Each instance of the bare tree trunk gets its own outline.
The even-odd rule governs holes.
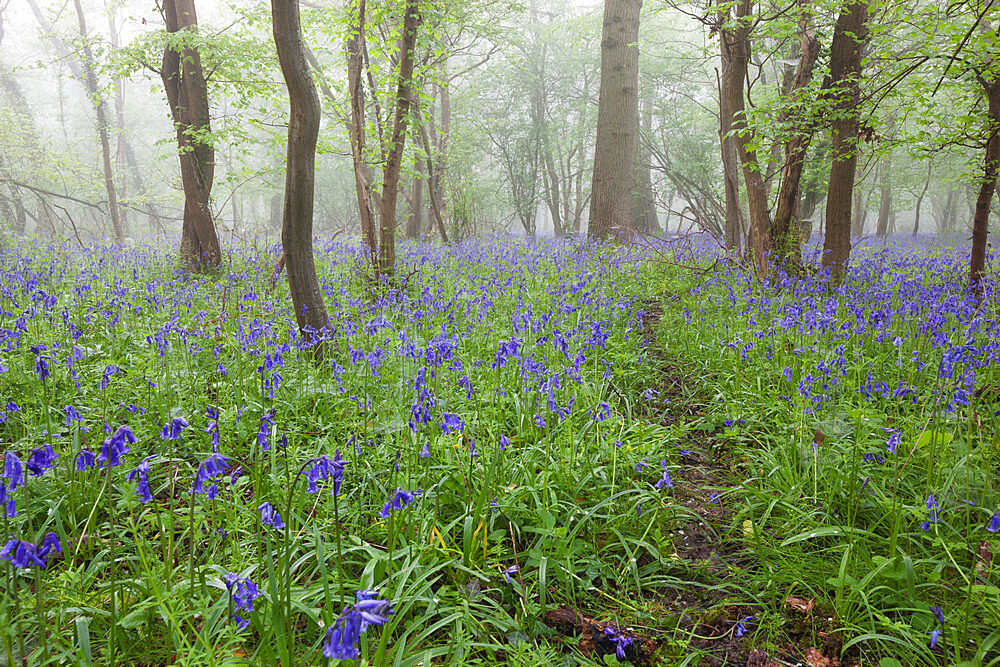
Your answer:
[[[274,39],[281,70],[289,93],[290,109],[288,129],[287,163],[282,224],[282,241],[291,296],[300,333],[308,343],[318,345],[328,325],[328,317],[315,269],[312,240],[314,187],[315,183],[315,155],[321,116],[320,101],[306,61],[297,0],[271,0]]]
[[[435,180],[435,174],[434,161],[431,155],[431,144],[424,124],[419,125],[421,140],[423,144],[425,156],[424,160],[428,170],[428,178],[427,180],[433,221],[436,222],[438,232],[443,243],[448,244],[449,240],[439,203],[432,186]]]
[[[982,302],[984,295],[983,278],[985,274],[985,262],[987,251],[989,218],[993,196],[997,186],[998,170],[1000,163],[1000,76],[989,82],[980,77],[987,96],[989,132],[985,153],[984,170],[973,219],[972,242],[970,261],[970,284],[975,291],[978,300]]]
[[[183,189],[185,197],[180,252],[183,265],[190,271],[205,271],[217,267],[221,261],[221,248],[211,212],[211,193],[214,180],[215,152],[210,139],[203,138],[211,132],[210,124],[207,86],[197,48],[186,46],[181,50],[165,48],[161,73],[176,132]],[[194,33],[198,30],[194,0],[164,0],[162,7],[167,32],[173,34],[184,32]]]
[[[857,162],[859,127],[857,108],[860,101],[859,79],[861,72],[862,54],[868,31],[868,0],[853,0],[839,16],[832,42],[830,68],[830,87],[836,106],[831,150],[833,158],[828,188],[823,263],[831,272],[831,279],[834,284],[841,282],[846,274],[851,248],[851,208]]]
[[[801,262],[801,236],[797,222],[801,179],[809,146],[813,132],[813,123],[811,119],[792,119],[790,114],[783,114],[782,122],[792,122],[791,136],[786,142],[784,151],[785,159],[782,179],[772,229],[772,235],[775,254],[787,267],[798,266]],[[795,102],[809,84],[818,58],[820,45],[812,27],[812,17],[807,0],[800,0],[802,13],[799,26],[800,38],[800,58],[794,78],[789,85],[787,95],[790,101]]]
[[[852,195],[853,198],[851,218],[851,234],[853,239],[861,238],[864,234],[867,217],[866,203],[863,189],[859,187],[859,184],[855,184],[854,191]]]
[[[383,174],[382,197],[380,216],[379,261],[378,276],[393,276],[395,269],[395,243],[396,205],[398,194],[400,170],[404,150],[407,125],[413,94],[412,90],[416,40],[420,18],[418,0],[406,0],[402,33],[399,44],[400,54],[400,70],[395,102],[395,110],[392,133],[387,153]]]
[[[640,10],[643,0],[605,0],[604,8],[601,53],[601,70],[596,141],[589,218],[589,238],[604,239],[612,235],[626,240],[632,233],[632,175],[636,152],[638,92],[638,42]]]
[[[733,111],[730,106],[728,93],[721,82],[731,75],[731,61],[724,40],[720,39],[721,64],[722,72],[719,78],[720,122],[719,131],[725,195],[725,247],[731,252],[736,253],[740,251],[744,225],[740,197],[738,155],[735,139],[732,135]],[[720,15],[720,22],[728,22],[728,14]]]
[[[427,162],[422,153],[418,152],[415,162],[415,172],[413,178],[410,212],[406,228],[406,238],[414,240],[419,239],[423,223],[423,202],[424,174],[427,168]],[[415,120],[415,126],[416,136],[421,136],[422,130],[422,124],[419,120]]]
[[[633,193],[633,216],[637,229],[646,234],[660,234],[659,226],[651,176],[650,176],[652,157],[647,138],[652,135],[652,103],[651,96],[647,88],[641,102],[637,122],[641,129],[637,136],[637,157],[634,170],[635,189]]]
[[[84,72],[84,81],[87,92],[93,103],[97,120],[98,132],[101,149],[105,185],[108,197],[112,229],[115,241],[122,242],[128,233],[121,220],[111,158],[110,142],[108,130],[108,122],[105,102],[99,88],[94,66],[93,54],[89,44],[85,16],[80,0],[74,0],[82,42],[82,54],[81,59]]]
[[[892,166],[892,157],[890,152],[881,161],[879,174],[880,202],[876,231],[876,237],[885,237],[889,231],[890,218],[892,213],[891,164]]]
[[[917,197],[915,211],[915,217],[912,235],[915,236],[919,233],[922,203],[928,191],[931,182],[933,163],[929,158],[928,161],[928,170],[924,185],[919,196]]]
[[[752,146],[752,138],[745,114],[744,85],[751,55],[750,32],[753,24],[750,20],[754,0],[740,0],[737,9],[738,24],[730,29],[724,29],[720,32],[723,48],[727,49],[730,65],[729,76],[723,78],[723,89],[728,98],[728,104],[733,113],[733,131],[746,187],[750,226],[750,242],[755,267],[760,276],[769,274],[768,257],[772,249],[771,236],[771,224],[767,194],[758,157]]]
[[[366,243],[374,272],[377,266],[378,245],[376,241],[374,211],[371,195],[371,176],[365,157],[365,143],[366,129],[365,106],[362,78],[362,57],[366,15],[366,1],[360,0],[357,12],[357,32],[355,32],[350,17],[353,10],[353,0],[348,0],[349,25],[352,25],[346,43],[348,82],[351,104],[351,119],[349,128],[355,177],[355,187],[359,205],[359,212],[362,235]]]

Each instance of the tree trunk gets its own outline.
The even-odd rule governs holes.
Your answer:
[[[729,57],[729,52],[724,40],[720,39],[721,62],[722,72],[719,83],[720,124],[719,131],[725,195],[725,246],[728,251],[736,254],[740,251],[744,227],[740,198],[738,150],[732,133],[733,111],[730,105],[728,91],[722,83],[730,74],[732,66]],[[719,20],[724,23],[728,21],[728,15]]]
[[[128,173],[126,156],[127,146],[124,112],[124,79],[116,78],[114,82],[114,99],[116,142],[115,156],[118,173],[117,191],[120,202],[128,202],[127,191],[126,174]],[[119,37],[115,21],[115,12],[110,11],[106,0],[105,3],[105,10],[107,14],[111,47],[116,53],[120,47]],[[124,229],[129,230],[128,214],[129,210],[127,204],[122,204],[120,208],[121,223]]]
[[[396,205],[398,194],[400,170],[405,144],[407,126],[413,94],[413,75],[416,41],[420,17],[418,0],[406,0],[404,19],[399,45],[400,55],[400,69],[396,95],[392,134],[388,148],[383,173],[382,198],[380,214],[380,226],[378,276],[391,276],[395,270],[395,243]]]
[[[108,197],[113,235],[116,242],[122,242],[127,234],[121,220],[112,166],[107,114],[105,101],[100,91],[95,71],[93,54],[89,44],[85,15],[80,0],[74,0],[82,42],[82,59],[85,87],[94,106],[101,149],[105,185]]]
[[[169,47],[164,50],[161,74],[175,127],[182,182],[185,198],[180,251],[182,263],[188,271],[200,272],[215,268],[221,263],[221,250],[211,211],[211,193],[214,181],[215,151],[210,139],[203,138],[211,133],[206,82],[197,48],[186,46],[181,50]],[[162,7],[167,33],[174,34],[183,32],[194,33],[198,30],[194,0],[164,0]]]
[[[620,240],[627,239],[632,233],[632,197],[633,185],[631,177],[635,160],[638,111],[638,40],[640,11],[643,0],[605,0],[601,50],[601,68],[596,141],[589,215],[589,238],[604,239],[612,235]]]
[[[639,116],[636,123],[642,128],[637,135],[637,157],[634,170],[635,189],[633,193],[633,217],[637,229],[644,234],[656,235],[660,233],[657,217],[655,198],[650,174],[652,159],[651,152],[648,146],[648,138],[652,133],[652,102],[647,90],[640,105]]]
[[[328,324],[327,313],[315,271],[312,240],[314,187],[315,183],[315,155],[321,116],[320,101],[306,61],[300,22],[298,0],[271,0],[274,39],[281,69],[289,94],[290,108],[288,130],[286,179],[282,221],[282,242],[291,296],[300,333],[308,344],[318,345]]]
[[[919,233],[922,203],[928,191],[931,182],[933,163],[929,158],[928,160],[928,170],[924,185],[916,201],[915,212],[915,217],[912,235],[915,236]]]
[[[861,73],[862,52],[867,39],[868,7],[867,0],[853,0],[839,16],[832,41],[830,67],[830,88],[835,104],[831,150],[833,158],[828,188],[823,263],[830,270],[832,283],[839,284],[846,274],[851,246],[851,207],[857,161],[859,128],[857,108],[860,102],[859,78]]]
[[[349,130],[355,178],[355,188],[359,206],[359,213],[362,235],[367,246],[374,273],[377,268],[378,245],[376,241],[374,211],[371,194],[371,185],[372,181],[365,154],[366,125],[365,102],[362,79],[362,45],[364,37],[366,14],[366,1],[360,0],[357,12],[357,32],[354,31],[350,14],[353,10],[353,2],[348,0],[349,26],[351,25],[346,43],[348,83],[351,105],[351,117]]]
[[[987,251],[989,218],[994,192],[997,186],[998,172],[1000,165],[1000,77],[995,77],[990,83],[981,78],[987,96],[989,132],[985,151],[984,170],[973,219],[972,240],[970,263],[970,284],[975,291],[978,301],[982,302],[984,291],[985,262]]]
[[[750,35],[753,0],[740,0],[737,9],[738,24],[730,29],[723,29],[720,34],[723,48],[727,49],[730,66],[728,74],[723,76],[723,88],[728,98],[728,104],[733,113],[733,132],[746,187],[750,227],[750,242],[754,264],[760,277],[769,273],[768,258],[772,248],[771,237],[771,224],[767,194],[758,156],[752,147],[752,138],[745,114],[744,85],[751,55]]]
[[[813,120],[809,118],[792,119],[793,113],[782,114],[781,122],[791,123],[791,135],[785,144],[784,153],[785,159],[772,230],[773,243],[776,256],[789,267],[801,264],[801,236],[797,222],[800,185],[806,157],[813,133]],[[818,58],[820,45],[812,27],[812,17],[807,0],[801,0],[800,5],[802,13],[799,26],[800,38],[800,59],[793,79],[788,90],[789,101],[795,103],[809,84]]]
[[[423,222],[423,202],[424,174],[426,170],[426,160],[422,153],[418,152],[415,161],[410,210],[410,215],[407,222],[406,237],[413,240],[419,240]],[[422,131],[422,124],[419,120],[415,120],[415,130],[418,137]]]
[[[892,209],[891,169],[892,161],[891,152],[883,157],[880,166],[879,180],[880,194],[880,201],[876,232],[877,237],[884,237],[888,234]]]

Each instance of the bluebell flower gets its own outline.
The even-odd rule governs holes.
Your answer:
[[[16,502],[12,495],[8,494],[6,486],[4,482],[0,481],[0,505],[3,509],[4,513],[7,518],[14,518],[17,516],[16,507]]]
[[[418,455],[422,458],[428,458],[432,456],[431,452],[429,448],[429,444],[426,441]]]
[[[457,415],[450,413],[444,413],[442,416],[442,420],[439,424],[443,432],[447,434],[454,432],[464,432],[464,420]]]
[[[174,417],[169,424],[164,425],[161,434],[161,439],[169,441],[175,441],[180,439],[181,433],[190,425],[183,417]]]
[[[40,558],[37,552],[37,547],[32,543],[16,539],[12,539],[8,541],[0,552],[0,560],[6,560],[12,563],[14,567],[23,569],[33,566],[46,567],[46,562]]]
[[[987,532],[995,533],[1000,532],[1000,514],[994,513],[991,518],[986,527]]]
[[[35,370],[38,375],[40,380],[44,380],[50,376],[49,362],[50,358],[46,355],[39,355],[36,356]]]
[[[248,620],[234,612],[240,611],[254,612],[253,601],[262,594],[249,578],[243,578],[233,572],[227,572],[222,579],[227,589],[231,594],[234,605],[233,613],[230,618],[240,630],[245,630],[249,624]]]
[[[507,584],[511,584],[512,580],[511,575],[515,574],[519,572],[519,565],[514,565],[507,568],[503,573]]]
[[[900,443],[901,439],[901,432],[890,429],[884,429],[890,434],[886,442],[886,449],[891,454],[895,453],[896,449]]]
[[[218,409],[210,406],[206,410],[206,417],[210,420],[204,431],[211,434],[211,437],[213,452],[217,452],[220,439],[219,422],[219,413]]]
[[[661,460],[663,472],[661,479],[654,484],[654,488],[661,489],[674,486],[670,477],[666,459]]]
[[[340,489],[344,475],[344,460],[337,448],[333,459],[323,456],[311,460],[313,464],[303,473],[306,477],[308,484],[307,492],[313,494],[318,493],[318,482],[332,480],[333,484],[332,494],[339,495]]]
[[[921,528],[926,532],[928,532],[932,524],[939,523],[940,519],[939,514],[939,506],[934,494],[929,494],[929,495],[925,504],[929,512],[929,519],[921,524]]]
[[[83,471],[87,469],[93,469],[95,466],[95,454],[88,450],[83,450],[77,455],[76,470],[79,471]]]
[[[77,411],[75,407],[71,405],[67,405],[64,409],[66,417],[66,426],[71,426],[73,423],[83,421],[83,416]]]
[[[199,466],[192,489],[192,494],[205,494],[204,483],[228,471],[230,467],[230,458],[217,453],[213,453],[206,458]]]
[[[755,620],[755,616],[748,616],[737,621],[735,628],[735,636],[740,637],[744,636],[748,631],[746,624],[754,620]]]
[[[535,414],[534,419],[534,424],[540,428],[546,428],[546,423],[543,417],[539,414]]]
[[[264,502],[259,506],[261,525],[268,526],[279,530],[285,528],[285,525],[278,511],[268,502]]]
[[[52,446],[47,444],[42,447],[33,450],[26,463],[26,466],[33,476],[41,476],[45,470],[55,468],[55,460],[59,455],[53,451]]]
[[[328,659],[354,660],[360,655],[356,645],[361,635],[361,618],[360,614],[348,612],[340,617],[328,630],[323,645],[323,655]]]
[[[273,408],[261,416],[260,425],[257,437],[257,441],[262,451],[267,451],[271,448],[268,442],[268,438],[271,428],[275,425],[274,418],[276,413]]]
[[[647,463],[648,457],[645,457],[637,463],[636,468],[637,473],[642,473],[644,469],[649,467]]]
[[[932,649],[937,647],[938,640],[943,633],[945,620],[942,608],[937,605],[930,605],[929,609],[935,618],[939,626],[933,630],[931,634],[930,646]]]
[[[632,645],[633,641],[630,637],[626,637],[615,630],[611,627],[606,627],[604,632],[616,646],[616,657],[619,662],[624,661],[626,658],[625,650]]]
[[[500,451],[505,451],[510,444],[510,440],[507,436],[502,434],[499,441],[499,447]]]
[[[130,452],[129,444],[133,444],[138,441],[127,425],[123,425],[118,427],[110,437],[104,441],[99,454],[95,460],[99,468],[106,464],[112,467],[116,467],[122,464],[121,457]]]
[[[24,477],[23,464],[16,454],[9,450],[5,453],[4,460],[4,471],[3,475],[9,482],[9,491],[15,491],[23,483]]]
[[[397,488],[390,498],[385,504],[379,515],[381,518],[385,519],[389,517],[392,511],[403,509],[407,507],[417,498],[415,493],[401,488]]]
[[[138,482],[136,493],[139,497],[142,504],[148,504],[152,499],[148,481],[148,476],[151,470],[148,462],[157,457],[155,454],[145,458],[139,463],[137,467],[130,471],[126,476],[127,481],[137,480]]]
[[[660,392],[652,388],[648,388],[641,393],[642,397],[647,401],[651,401],[658,396]]]
[[[611,407],[609,403],[605,402],[600,402],[594,410],[592,414],[593,420],[597,422],[602,422],[609,418],[611,413]]]

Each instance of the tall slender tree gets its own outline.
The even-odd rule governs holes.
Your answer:
[[[627,239],[633,233],[632,206],[633,180],[638,128],[638,46],[639,20],[642,0],[605,0],[601,49],[601,68],[596,141],[590,207],[588,236],[593,239],[605,239],[612,235],[620,239]]]
[[[161,74],[175,127],[185,200],[180,250],[182,262],[189,271],[201,271],[217,267],[221,260],[221,249],[211,210],[211,193],[214,179],[215,153],[211,138],[207,85],[198,50],[192,39],[197,31],[197,19],[194,0],[164,0],[162,9],[167,31],[170,37],[164,50]]]
[[[80,59],[83,66],[83,82],[94,107],[101,150],[103,170],[114,239],[120,243],[128,233],[121,218],[114,178],[114,172],[112,164],[109,131],[109,124],[107,116],[107,106],[99,86],[95,69],[93,53],[89,43],[85,14],[80,0],[74,0],[80,34],[83,39]]]
[[[307,63],[301,28],[298,0],[271,0],[273,34],[282,73],[288,90],[290,106],[288,129],[286,176],[282,223],[282,242],[291,296],[300,333],[309,344],[318,344],[328,324],[328,317],[315,269],[312,240],[315,175],[315,158],[321,114],[319,97]]]
[[[833,157],[828,188],[824,243],[823,266],[830,268],[833,283],[841,282],[846,273],[851,249],[851,209],[854,191],[858,151],[859,126],[858,111],[863,50],[868,34],[868,0],[850,0],[837,20],[832,43],[830,62],[829,87],[834,106],[833,111],[831,152]]]

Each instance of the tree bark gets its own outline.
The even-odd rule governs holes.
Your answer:
[[[589,238],[604,239],[613,235],[622,241],[632,235],[632,197],[633,185],[631,177],[635,160],[638,111],[638,42],[640,10],[643,0],[605,0],[604,8],[601,53],[601,68],[596,141],[589,215]]]
[[[85,87],[95,109],[99,139],[101,150],[105,185],[108,197],[113,235],[116,242],[122,242],[127,234],[121,220],[112,164],[106,105],[99,88],[94,66],[93,54],[89,44],[85,16],[80,0],[74,0],[82,42],[82,60]]]
[[[400,70],[395,101],[395,109],[392,133],[386,156],[383,176],[378,264],[378,277],[393,276],[395,269],[395,244],[396,204],[398,195],[400,170],[405,144],[406,131],[413,94],[413,74],[417,33],[420,20],[418,0],[406,0],[404,19],[400,44]]]
[[[744,224],[740,199],[739,172],[739,158],[734,136],[732,135],[733,113],[729,103],[729,95],[722,83],[730,74],[732,67],[724,40],[720,39],[721,63],[722,71],[719,82],[720,120],[719,131],[725,195],[725,229],[724,233],[726,250],[737,254],[741,248]],[[727,16],[720,19],[723,23],[729,21]]]
[[[185,198],[180,250],[181,261],[187,270],[198,272],[213,269],[221,263],[221,249],[211,210],[211,193],[214,180],[215,152],[209,136],[211,132],[207,88],[198,49],[187,45],[181,48],[176,42],[164,50],[161,74],[175,127],[182,182]],[[198,30],[194,0],[164,0],[162,7],[167,32],[175,37],[182,32],[194,33]]]
[[[801,264],[801,236],[797,222],[801,180],[809,145],[812,139],[814,122],[811,118],[797,118],[792,122],[791,135],[784,147],[785,160],[772,229],[774,253],[787,267],[795,267]],[[802,13],[799,24],[800,40],[800,59],[788,93],[789,103],[795,104],[811,81],[819,53],[820,44],[812,28],[812,17],[807,0],[801,0],[800,5]],[[794,112],[783,114],[782,122],[791,122]]]
[[[1000,76],[995,76],[991,82],[980,78],[986,93],[988,105],[988,121],[989,132],[985,151],[984,170],[973,219],[972,242],[970,261],[970,285],[974,290],[977,298],[981,303],[984,296],[984,288],[985,262],[987,251],[989,218],[993,196],[996,189],[1000,164]]]
[[[890,219],[892,212],[891,165],[892,167],[892,158],[890,152],[881,161],[879,174],[880,202],[876,230],[876,237],[884,237],[889,233]]]
[[[731,66],[728,75],[723,78],[723,87],[728,99],[728,104],[733,113],[732,131],[740,160],[746,188],[750,228],[750,242],[754,264],[759,276],[766,276],[769,272],[768,257],[772,249],[771,234],[771,224],[767,194],[758,156],[751,146],[752,138],[746,115],[744,95],[744,87],[751,55],[750,35],[753,0],[741,0],[737,6],[736,25],[720,31],[723,48],[728,50],[728,58]]]
[[[315,269],[312,240],[314,187],[315,183],[315,155],[321,116],[320,101],[306,61],[300,22],[298,0],[271,0],[274,39],[281,70],[289,93],[290,109],[288,129],[286,177],[282,222],[282,242],[291,296],[300,333],[308,344],[318,345],[328,325],[328,317]]]
[[[349,130],[355,178],[355,188],[359,206],[359,213],[362,235],[367,245],[373,270],[376,271],[378,250],[375,229],[375,217],[371,194],[371,176],[365,155],[366,128],[365,103],[362,79],[362,45],[364,37],[366,14],[366,0],[360,0],[357,10],[357,32],[354,32],[353,22],[350,18],[354,5],[352,0],[348,0],[349,23],[350,27],[346,44],[348,83],[351,105],[351,118]]]
[[[839,16],[832,41],[830,67],[830,91],[835,102],[831,151],[833,158],[828,189],[823,264],[831,273],[831,279],[834,284],[841,282],[846,274],[851,248],[851,208],[857,162],[859,127],[857,109],[860,102],[860,79],[863,47],[867,40],[868,0],[853,0]]]
[[[419,240],[423,222],[423,201],[424,175],[427,163],[423,154],[418,152],[415,161],[410,210],[406,228],[406,238],[413,240]],[[419,120],[415,120],[415,126],[416,136],[420,137],[422,130],[422,124]]]

